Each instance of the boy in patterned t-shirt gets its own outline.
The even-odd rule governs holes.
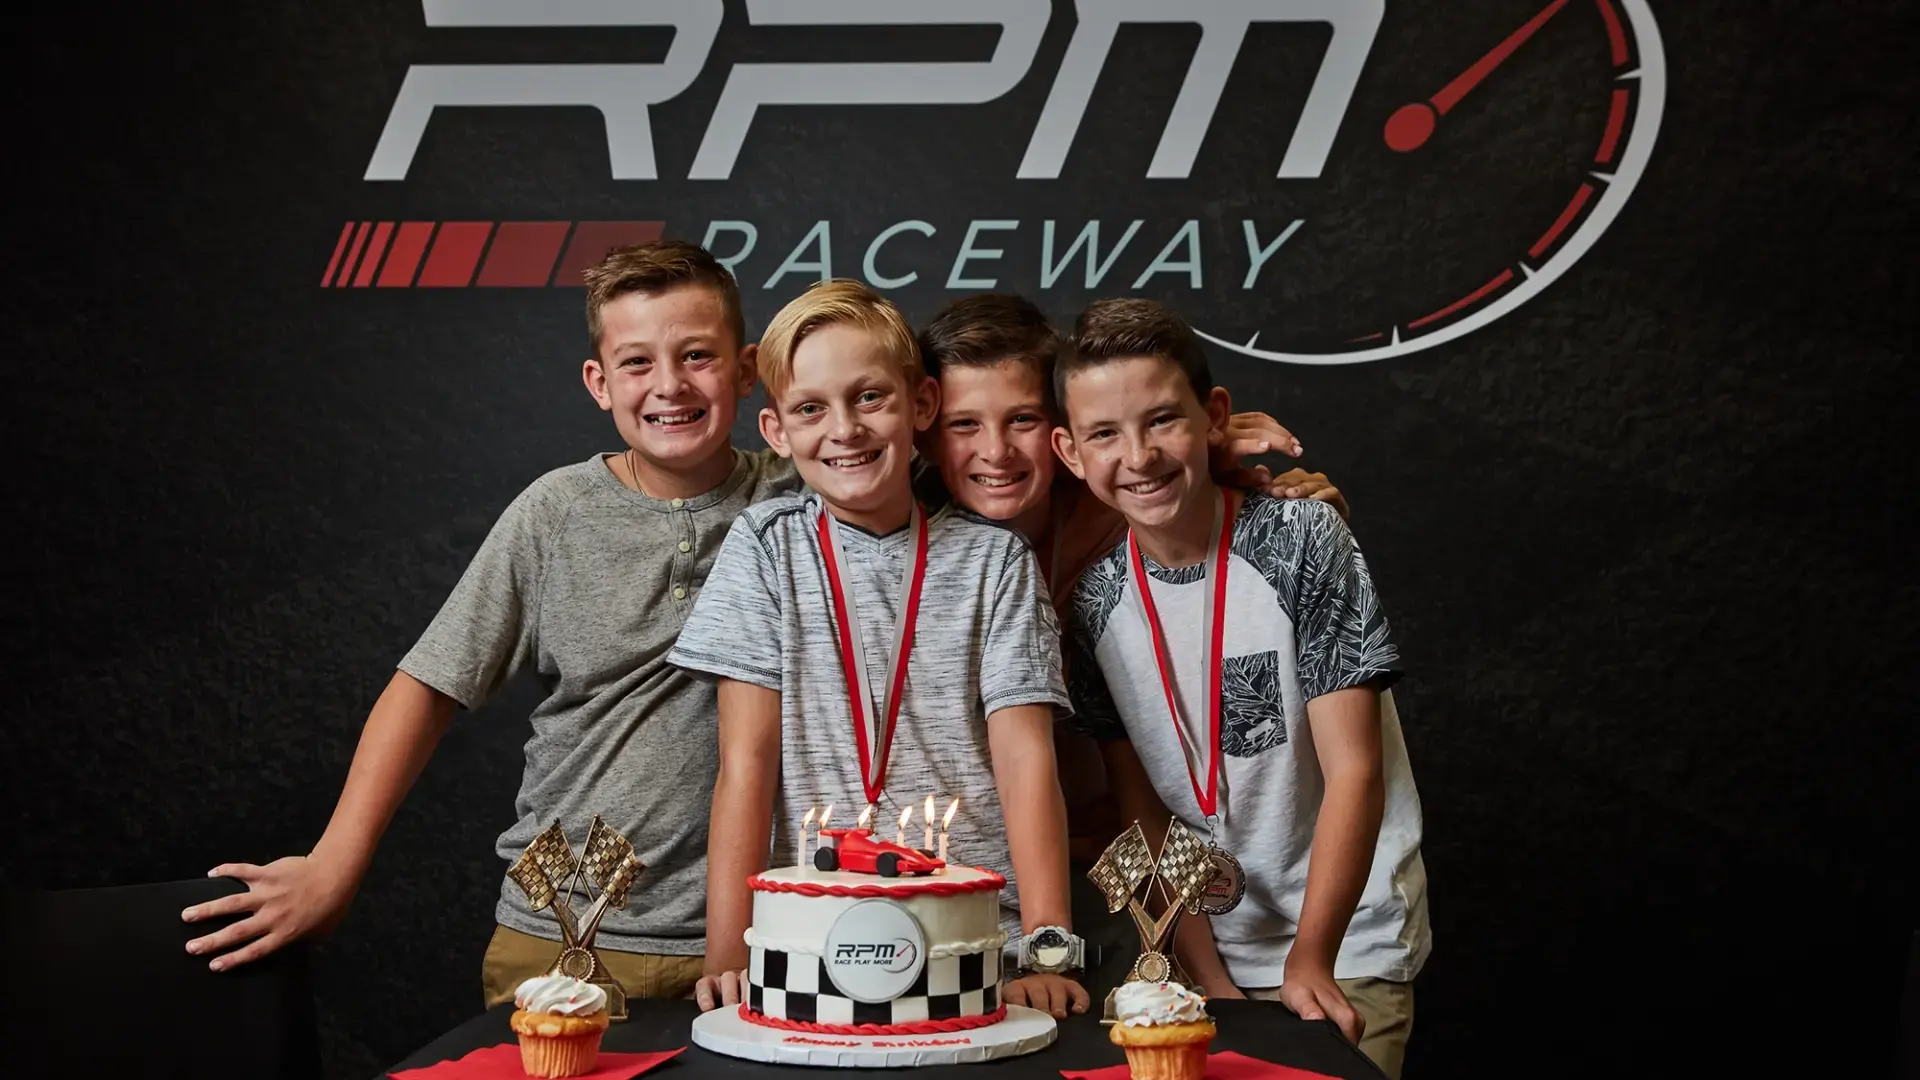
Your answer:
[[[1339,514],[1327,505],[1224,492],[1208,474],[1208,433],[1228,421],[1229,395],[1212,383],[1198,339],[1177,315],[1150,300],[1114,300],[1089,306],[1076,327],[1076,344],[1056,364],[1056,390],[1069,426],[1055,431],[1055,446],[1072,471],[1129,521],[1129,540],[1087,570],[1076,584],[1067,628],[1068,674],[1078,723],[1102,742],[1110,778],[1126,818],[1139,820],[1156,846],[1168,826],[1169,810],[1196,836],[1237,859],[1243,894],[1226,872],[1209,917],[1182,920],[1176,958],[1207,996],[1277,998],[1305,1018],[1330,1018],[1384,1070],[1397,1077],[1411,1025],[1412,982],[1429,952],[1420,810],[1397,717],[1380,692],[1397,677],[1399,660],[1363,558]]]

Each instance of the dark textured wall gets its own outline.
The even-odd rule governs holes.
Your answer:
[[[1427,816],[1436,952],[1422,983],[1410,1075],[1705,1075],[1814,1065],[1816,1075],[1887,1075],[1906,935],[1920,925],[1914,713],[1901,672],[1914,661],[1915,410],[1911,4],[1657,3],[1671,68],[1667,121],[1646,177],[1615,228],[1554,288],[1493,326],[1438,348],[1377,363],[1319,369],[1218,357],[1236,401],[1287,421],[1347,493],[1412,670],[1399,698]],[[375,188],[359,178],[408,62],[611,58],[662,44],[644,32],[428,31],[415,4],[376,4],[180,5],[32,18],[7,46],[10,201],[4,425],[10,496],[4,662],[12,745],[0,772],[11,814],[2,869],[11,881],[67,887],[197,875],[216,862],[303,852],[324,827],[367,707],[508,499],[543,470],[615,443],[578,384],[579,294],[565,289],[334,292],[313,284],[344,219],[658,219],[697,240],[710,216],[800,222],[763,240],[762,277],[816,216],[882,223],[951,209],[943,225],[1002,214],[960,162],[1010,176],[1072,25],[1063,7],[1029,78],[993,110],[793,110],[762,115],[746,158],[764,180],[704,188],[682,180],[726,73],[716,60],[685,97],[655,110],[664,181],[608,181],[601,124],[590,110],[469,110],[436,117],[407,184]],[[319,996],[332,1076],[365,1076],[471,1013],[500,867],[490,841],[510,821],[530,686],[458,722],[397,819],[349,919],[319,954]],[[1148,93],[1125,78],[1082,136],[1123,146],[1114,175],[1137,184],[1196,35],[1176,27],[1166,48],[1132,29],[1120,41]],[[1423,89],[1466,64],[1541,5],[1391,4],[1383,33]],[[1487,102],[1517,125],[1485,155],[1523,154],[1545,91]],[[1455,258],[1405,229],[1369,246],[1401,269]],[[1099,197],[1110,177],[1079,166],[1030,218]],[[717,55],[772,56],[731,7]],[[1156,215],[1215,190],[1138,185]],[[863,29],[828,57],[863,58],[886,39]],[[800,283],[747,296],[756,325]],[[936,282],[902,296],[917,318],[945,299]],[[945,133],[902,163],[893,132]],[[922,34],[899,47],[927,59],[948,47]],[[1200,159],[1205,170],[1239,144],[1219,134]],[[1098,212],[1123,222],[1136,196],[1121,193]],[[1260,30],[1252,42],[1284,53],[1293,39]],[[1047,303],[1067,315],[1085,295],[1061,292]],[[855,274],[863,237],[836,260]]]

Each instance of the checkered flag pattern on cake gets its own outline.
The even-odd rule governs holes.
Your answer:
[[[1185,906],[1198,896],[1210,880],[1213,871],[1208,859],[1208,848],[1177,820],[1171,823],[1154,872],[1171,894],[1173,902]]]
[[[893,1025],[984,1016],[1000,1008],[1001,952],[998,948],[965,954],[930,956],[915,981],[899,996],[888,1002],[864,1003],[837,994],[822,957],[754,946],[750,949],[748,1008],[765,1016],[797,1022],[836,1025]]]
[[[1088,875],[1105,896],[1110,912],[1117,912],[1126,907],[1140,883],[1154,872],[1154,859],[1143,832],[1137,822],[1110,845],[1091,868]]]

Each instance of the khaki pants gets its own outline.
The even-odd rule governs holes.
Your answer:
[[[559,955],[561,944],[498,925],[483,959],[482,978],[486,1009],[511,1001],[520,982],[547,972]],[[682,998],[690,995],[703,970],[704,957],[626,953],[605,949],[596,949],[611,974],[630,998]]]
[[[1413,990],[1410,984],[1368,977],[1336,980],[1336,984],[1365,1023],[1358,1049],[1393,1080],[1399,1080],[1413,1018]],[[1279,987],[1267,988],[1242,988],[1248,997],[1261,1000],[1279,1001]]]

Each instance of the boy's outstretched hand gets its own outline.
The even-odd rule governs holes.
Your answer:
[[[209,968],[220,972],[264,957],[291,942],[332,928],[344,915],[358,887],[358,877],[310,857],[282,858],[264,866],[249,864],[224,864],[211,870],[208,876],[233,878],[247,884],[247,891],[189,907],[182,912],[182,919],[189,923],[243,913],[247,916],[215,932],[189,941],[186,947],[190,954],[210,957]]]
[[[1003,997],[1006,1004],[1021,1005],[1048,1013],[1058,1019],[1065,1019],[1069,1011],[1078,1014],[1086,1012],[1090,1002],[1090,995],[1078,982],[1063,976],[1051,974],[1030,974],[1010,981],[1003,987]]]
[[[1279,992],[1280,1001],[1304,1020],[1331,1019],[1348,1040],[1357,1045],[1364,1033],[1365,1022],[1348,1001],[1331,976],[1324,974],[1297,974],[1290,971]]]
[[[736,1005],[745,1000],[748,975],[745,969],[736,971],[726,971],[718,974],[702,975],[696,984],[693,996],[703,1012],[725,1005]]]

